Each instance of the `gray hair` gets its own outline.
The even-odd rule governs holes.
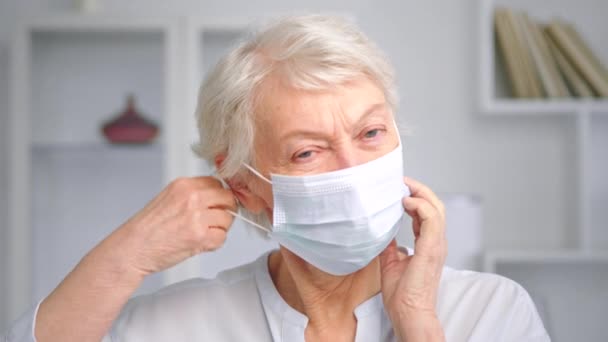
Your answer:
[[[384,54],[352,23],[339,17],[322,15],[286,16],[269,24],[235,47],[230,53],[223,57],[209,74],[200,89],[196,114],[200,142],[192,146],[195,153],[213,165],[216,157],[220,154],[227,155],[217,173],[222,179],[230,178],[242,170],[243,163],[254,164],[253,152],[254,140],[254,107],[257,96],[256,89],[270,75],[278,75],[287,84],[301,90],[324,90],[363,76],[375,82],[383,91],[394,114],[397,106],[397,99],[393,69]]]

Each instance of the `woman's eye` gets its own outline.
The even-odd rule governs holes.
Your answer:
[[[364,138],[373,138],[377,136],[380,130],[378,129],[372,129],[374,130],[367,131],[364,136],[366,137]]]
[[[306,151],[301,153],[296,156],[298,159],[302,159],[309,158],[311,156],[312,156],[313,151]]]

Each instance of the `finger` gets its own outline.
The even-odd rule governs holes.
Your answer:
[[[447,246],[445,236],[445,227],[444,220],[438,216],[436,209],[426,201],[420,198],[406,198],[403,205],[408,207],[408,211],[414,212],[414,219],[416,216],[420,217],[420,225],[413,224],[414,233],[417,237],[415,243],[416,255],[420,256],[429,257],[432,262],[442,263],[447,253]],[[433,212],[435,213],[433,217]]]
[[[227,232],[230,228],[234,220],[234,217],[228,213],[223,209],[212,209],[206,210],[202,213],[201,218],[206,223],[205,225],[209,228],[218,228],[222,229]]]
[[[217,228],[209,228],[202,246],[205,251],[211,251],[215,250],[219,248],[223,245],[225,241],[227,236],[227,232],[225,230]]]
[[[223,188],[223,186],[221,182],[221,180],[216,177],[212,176],[197,176],[189,178],[193,181],[193,182],[197,184],[206,188],[212,187],[213,188]]]
[[[397,244],[394,238],[390,243],[382,252],[379,256],[381,268],[382,270],[389,269],[390,265],[395,263],[399,261]]]
[[[215,176],[199,176],[191,178],[194,182],[199,184],[203,190],[207,190],[211,189],[220,191],[225,190],[230,192],[234,198],[235,202],[237,201],[233,191],[224,180]]]
[[[380,261],[381,281],[381,285],[383,293],[390,294],[394,292],[395,287],[396,287],[401,275],[401,271],[399,266],[400,262],[398,254],[398,250],[394,239],[387,247],[379,256]]]
[[[405,209],[405,204],[403,204],[404,206],[405,212],[411,217],[412,221],[412,229],[416,240],[419,236],[420,232],[420,219],[417,213],[413,210],[411,210]]]
[[[234,195],[231,190],[222,188],[220,189],[207,189],[204,195],[206,207],[212,209],[212,208],[229,209],[233,211],[237,211],[237,203]]]
[[[398,248],[398,256],[400,261],[407,259],[407,258],[409,255],[409,253],[407,249],[405,248]]]
[[[404,208],[408,214],[413,214],[419,217],[421,221],[431,220],[436,219],[441,219],[439,211],[428,201],[422,198],[410,197],[405,197],[402,201]]]
[[[403,204],[406,211],[414,219],[419,218],[419,227],[415,224],[413,225],[415,235],[422,237],[427,235],[434,236],[436,235],[439,238],[443,238],[445,233],[443,217],[439,214],[438,210],[427,201],[421,198],[409,197],[403,198]]]
[[[419,217],[417,215],[413,217],[412,227],[413,229],[415,240],[416,240],[419,238],[420,234],[420,229],[421,225]]]
[[[433,191],[425,185],[413,179],[408,177],[404,177],[404,182],[409,188],[411,193],[411,197],[419,197],[427,200],[439,211],[442,216],[445,216],[445,209],[443,204]]]

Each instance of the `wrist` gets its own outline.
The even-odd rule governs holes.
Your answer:
[[[82,258],[80,262],[40,305],[36,318],[34,334],[38,341],[81,340],[101,340],[125,304],[136,289],[140,286],[144,276],[132,270],[128,265],[128,242],[115,232],[103,241]]]
[[[132,234],[121,227],[114,232],[104,240],[95,248],[88,253],[83,259],[83,263],[88,263],[96,265],[93,269],[97,270],[98,275],[97,279],[101,278],[110,284],[119,285],[123,285],[129,287],[138,287],[147,275],[132,266],[135,256],[131,255],[136,249],[132,241]]]
[[[441,323],[434,311],[425,311],[407,310],[390,315],[396,335],[399,341],[445,341],[443,330]]]

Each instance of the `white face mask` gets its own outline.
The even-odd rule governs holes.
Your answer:
[[[252,172],[272,185],[274,203],[273,216],[273,230],[268,229],[246,219],[246,221],[268,232],[270,236],[286,248],[317,268],[334,275],[346,275],[359,270],[367,265],[386,248],[398,232],[404,212],[401,199],[410,195],[409,189],[403,182],[402,147],[400,142],[397,148],[385,155],[372,161],[349,168],[321,174],[302,176],[290,176],[271,174],[271,181],[249,166],[245,164]],[[235,213],[231,213],[236,216],[243,218]]]

